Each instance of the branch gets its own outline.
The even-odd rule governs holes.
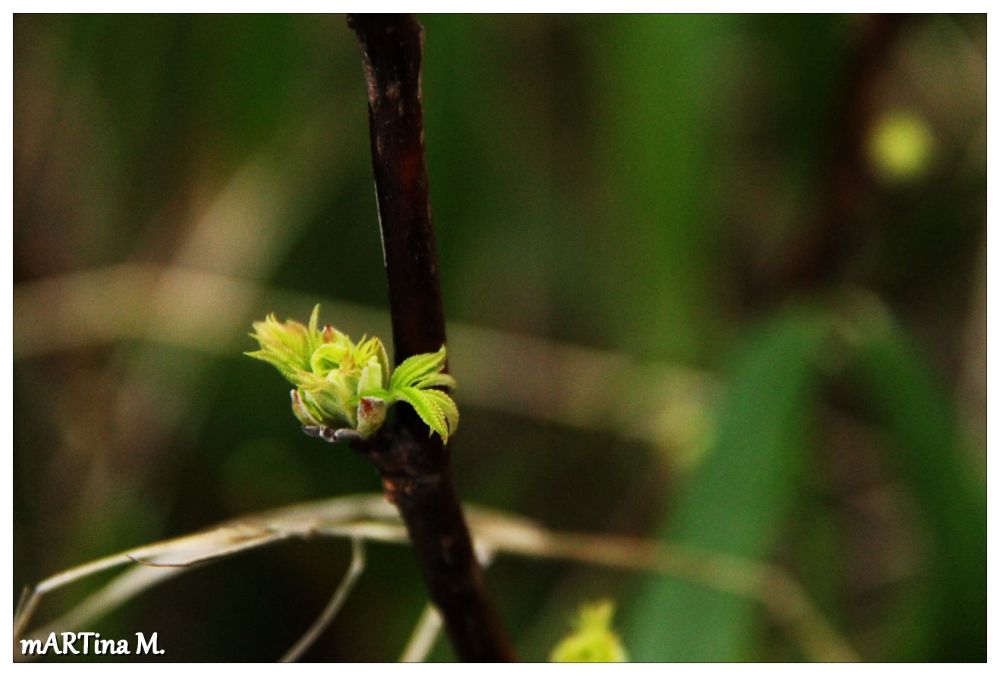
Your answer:
[[[423,29],[412,15],[348,15],[348,23],[360,42],[367,88],[372,157],[388,285],[396,365],[415,354],[437,351],[446,341],[425,161],[421,85]],[[373,447],[364,451],[380,472],[387,498],[397,506],[407,528],[432,601],[438,607],[457,656],[464,661],[513,661],[513,650],[487,596],[482,574],[452,481],[448,450],[438,437],[428,437],[426,428],[410,407],[397,407],[396,420],[376,437]]]
[[[441,632],[442,626],[441,616],[432,604],[427,604],[403,651],[399,661],[403,663],[417,663],[425,661],[428,655],[433,648]],[[477,546],[478,558],[484,569],[490,565],[495,554],[492,549]]]
[[[850,256],[870,233],[859,227],[857,218],[870,191],[871,178],[864,156],[865,140],[877,111],[879,78],[883,75],[887,61],[907,19],[904,14],[868,16],[863,30],[847,59],[844,82],[839,92],[833,132],[822,179],[825,192],[819,197],[816,220],[788,257],[774,284],[776,291],[817,287],[834,279]]]

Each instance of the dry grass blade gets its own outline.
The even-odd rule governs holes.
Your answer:
[[[356,537],[352,539],[352,558],[348,569],[327,605],[311,626],[289,650],[281,659],[281,662],[296,662],[314,643],[335,617],[346,600],[365,568],[365,554],[364,543],[361,538]]]
[[[14,642],[22,636],[41,598],[46,594],[102,571],[130,563],[142,564],[116,577],[102,588],[89,596],[67,613],[34,632],[30,638],[43,640],[52,632],[83,626],[116,608],[149,588],[159,584],[195,566],[279,541],[295,534],[263,529],[245,528],[237,526],[224,526],[214,530],[127,551],[67,570],[42,581],[30,592],[14,620]]]
[[[416,663],[423,662],[433,647],[440,634],[442,627],[442,620],[440,615],[432,604],[428,603],[425,607],[415,627],[399,660],[402,663]]]
[[[428,603],[422,613],[409,639],[399,660],[402,663],[419,663],[425,661],[440,635],[443,625],[442,618],[433,605]],[[495,552],[481,543],[476,544],[476,554],[484,570],[488,568],[495,556]]]
[[[461,374],[463,403],[586,429],[608,429],[622,436],[675,451],[696,447],[717,385],[708,374],[678,365],[639,361],[624,354],[451,322],[448,342],[452,373]],[[300,295],[273,292],[263,285],[233,276],[191,268],[142,263],[129,263],[17,284],[14,290],[14,359],[127,340],[139,340],[227,356],[247,347],[244,336],[250,320],[249,309],[260,306],[307,314],[317,299]],[[385,313],[373,308],[331,299],[321,299],[325,313],[351,334],[388,335]],[[649,393],[642,401],[621,394],[639,389]],[[203,311],[192,312],[191,298],[208,304]],[[570,393],[558,385],[562,381],[576,384]],[[157,312],[149,312],[149,298],[156,298]],[[684,455],[679,462],[694,460]]]
[[[31,634],[30,638],[44,640],[50,633],[64,630],[68,627],[83,627],[137,596],[147,589],[163,582],[183,572],[184,568],[156,568],[136,566],[117,576],[99,590],[90,595],[68,612],[45,625]],[[25,616],[26,621],[31,616]]]
[[[45,635],[54,626],[64,630],[75,627],[109,612],[135,595],[196,565],[270,544],[291,537],[310,537],[323,525],[330,527],[342,523],[357,522],[362,527],[358,530],[371,539],[405,538],[397,529],[377,524],[367,530],[362,522],[369,513],[379,512],[371,503],[381,500],[381,496],[366,496],[340,498],[281,509],[231,521],[201,532],[131,549],[68,569],[47,578],[30,590],[14,620],[14,641],[18,640],[24,633],[42,597],[65,586],[106,570],[132,563],[143,564],[141,568],[129,571],[113,580],[62,617],[52,622],[36,635]],[[315,514],[324,514],[330,520],[321,525]],[[328,534],[335,535],[347,534],[337,531]]]
[[[496,552],[537,558],[569,560],[594,565],[671,575],[758,602],[782,625],[808,658],[819,661],[855,661],[858,656],[816,608],[798,582],[782,569],[770,564],[669,543],[616,536],[552,531],[525,518],[482,507],[466,507],[479,555]],[[129,558],[155,563],[157,567],[142,566],[121,575],[45,630],[69,630],[113,610],[142,591],[197,564],[294,537],[346,537],[366,541],[407,543],[406,533],[394,508],[376,493],[341,497],[296,505],[234,520],[205,532],[129,550],[56,574],[36,586],[15,622],[15,639],[22,634],[43,595],[98,572],[133,562]],[[415,633],[427,632],[416,646],[403,652],[405,657],[429,651],[428,640],[433,644],[433,622],[428,619]]]

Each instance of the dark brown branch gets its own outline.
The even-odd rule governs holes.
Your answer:
[[[776,263],[773,270],[760,279],[751,278],[743,282],[748,304],[757,305],[778,302],[789,292],[798,292],[819,288],[837,278],[858,248],[871,234],[859,224],[859,214],[864,212],[872,195],[872,178],[865,159],[865,142],[877,110],[879,79],[883,77],[887,62],[907,19],[904,14],[866,16],[855,44],[847,55],[842,82],[836,95],[830,142],[825,151],[822,174],[817,178],[821,189],[815,203],[815,217],[790,245],[783,262]]]
[[[437,351],[445,342],[445,329],[430,207],[424,147],[421,83],[423,29],[411,15],[348,15],[348,24],[355,32],[361,46],[368,95],[371,148],[387,276],[396,365],[413,354]],[[513,661],[513,651],[486,593],[483,577],[452,480],[448,449],[437,436],[428,437],[427,428],[409,407],[397,406],[395,422],[383,429],[370,448],[361,450],[372,460],[381,475],[387,498],[396,504],[407,527],[430,597],[438,608],[457,656],[464,661]]]
[[[841,93],[835,127],[829,152],[829,163],[825,178],[826,192],[818,206],[818,218],[800,253],[790,259],[795,263],[787,272],[786,287],[814,286],[832,280],[843,263],[864,238],[856,223],[857,215],[870,188],[871,178],[864,156],[865,140],[876,112],[878,82],[884,71],[887,59],[905,21],[905,15],[892,14],[871,16],[847,62],[845,83]]]

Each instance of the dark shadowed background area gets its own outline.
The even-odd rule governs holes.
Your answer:
[[[796,578],[834,628],[866,660],[985,660],[986,651],[985,406],[986,392],[986,22],[984,17],[736,16],[427,16],[424,91],[427,154],[451,356],[463,421],[452,448],[462,498],[528,516],[554,528],[664,539],[776,564]],[[14,592],[70,565],[247,513],[310,499],[379,490],[377,476],[361,457],[302,435],[288,407],[287,386],[273,370],[242,356],[251,322],[269,312],[304,320],[317,301],[324,319],[352,335],[389,335],[386,291],[371,174],[365,94],[359,52],[342,16],[18,16],[14,18]],[[799,660],[807,657],[770,613],[724,592],[659,576],[501,555],[488,570],[488,584],[524,658],[545,659],[582,602],[615,599],[615,627],[635,660]],[[348,542],[319,539],[276,546],[200,567],[145,594],[87,628],[115,638],[156,630],[170,660],[274,661],[301,634],[326,602],[349,560]],[[407,548],[372,544],[363,578],[309,660],[397,659],[427,599]],[[96,589],[106,576],[45,598],[37,622],[54,618]],[[451,659],[443,639],[431,657]]]

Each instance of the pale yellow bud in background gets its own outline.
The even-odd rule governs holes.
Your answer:
[[[900,110],[884,114],[878,119],[869,136],[868,143],[868,154],[873,170],[879,177],[888,182],[901,183],[919,178],[927,173],[933,155],[934,145],[933,133],[924,118],[911,111]]]

